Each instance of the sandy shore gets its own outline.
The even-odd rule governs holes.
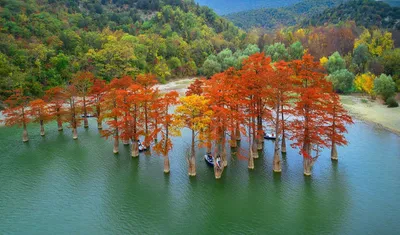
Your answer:
[[[157,87],[160,91],[167,92],[175,90],[176,91],[181,95],[185,94],[189,85],[194,82],[196,78],[186,78],[184,79],[180,79],[171,81],[166,84],[164,84],[156,85],[156,89]]]
[[[391,131],[400,135],[400,107],[394,108],[389,108],[378,101],[370,101],[367,97],[355,96],[351,95],[349,96],[341,96],[341,100],[345,108],[348,110],[352,117],[369,122],[379,125]]]

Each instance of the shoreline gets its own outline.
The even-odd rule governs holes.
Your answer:
[[[344,108],[349,112],[350,116],[354,118],[369,124],[375,125],[379,127],[387,130],[395,134],[400,136],[400,107],[394,108],[388,108],[387,106],[380,103],[376,100],[372,101],[366,97],[355,95],[341,95],[340,98]]]

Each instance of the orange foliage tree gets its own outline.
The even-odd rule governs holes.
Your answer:
[[[39,123],[40,125],[40,135],[43,136],[45,135],[44,124],[45,123],[51,120],[51,114],[49,108],[44,100],[40,99],[32,100],[29,104],[30,107],[29,114],[31,117],[32,122]]]
[[[280,150],[279,146],[280,140],[279,136],[282,135],[282,145],[284,145],[285,139],[283,130],[285,125],[284,123],[285,121],[283,117],[286,111],[285,107],[290,106],[290,101],[293,97],[294,86],[295,82],[293,78],[293,71],[286,62],[281,61],[274,64],[274,71],[270,73],[271,75],[268,79],[269,86],[267,91],[268,97],[267,101],[269,106],[274,110],[274,119],[273,121],[276,140],[274,144],[274,149],[273,172],[281,172],[281,167]]]
[[[102,98],[101,107],[102,112],[100,118],[102,120],[106,120],[107,128],[103,129],[101,133],[103,137],[108,138],[112,136],[114,140],[113,150],[114,154],[119,153],[119,142],[120,136],[119,129],[120,121],[124,114],[123,110],[118,106],[117,101],[117,97],[118,91],[122,89],[127,89],[131,84],[133,80],[129,77],[125,77],[118,79],[116,78],[112,79],[110,83],[106,86],[105,90],[105,94]]]
[[[347,132],[346,125],[354,124],[352,119],[347,112],[343,107],[340,101],[340,97],[335,93],[331,93],[330,98],[327,102],[328,109],[328,113],[326,121],[328,125],[326,134],[330,142],[331,150],[331,160],[338,160],[337,150],[336,146],[340,146],[347,145],[347,141],[344,135]]]
[[[249,144],[249,156],[248,169],[254,169],[254,158],[258,158],[258,154],[257,149],[262,149],[263,139],[263,120],[269,119],[271,116],[270,110],[267,109],[266,104],[267,87],[266,84],[272,69],[270,65],[271,59],[265,57],[264,53],[257,53],[244,60],[242,70],[240,71],[242,80],[243,94],[245,98],[242,103],[246,111],[245,113],[247,121]]]
[[[69,121],[69,128],[72,128],[73,139],[75,140],[79,138],[78,137],[77,129],[81,124],[81,120],[83,119],[79,116],[81,112],[81,107],[79,102],[77,99],[78,93],[75,86],[74,85],[70,85],[65,89],[65,93],[67,100],[67,107],[65,111],[66,119],[68,123]]]
[[[204,79],[196,79],[193,83],[189,85],[187,92],[186,93],[185,92],[186,96],[195,95],[202,95],[203,93],[203,91]]]
[[[325,135],[326,131],[327,109],[325,102],[329,98],[329,93],[332,89],[332,84],[326,80],[319,62],[314,62],[314,59],[311,55],[307,54],[303,56],[302,60],[293,61],[293,66],[297,78],[302,84],[297,88],[298,98],[294,108],[295,119],[290,124],[292,147],[300,149],[300,153],[303,157],[303,166],[305,175],[311,175],[311,169],[319,156],[320,148],[329,145]],[[315,157],[312,157],[312,151],[315,151]]]
[[[95,107],[96,112],[97,122],[98,129],[102,129],[102,123],[101,106],[101,102],[102,102],[107,90],[105,81],[101,79],[94,79],[93,84],[93,85],[90,89],[89,95],[91,96],[91,102]]]
[[[3,113],[5,117],[4,122],[6,126],[12,126],[17,125],[23,127],[23,133],[22,138],[23,142],[29,141],[29,138],[27,130],[27,125],[31,120],[29,117],[27,110],[27,106],[29,102],[29,97],[24,95],[23,89],[15,89],[10,97],[5,101],[7,108]]]
[[[88,111],[90,111],[90,100],[88,100],[89,92],[95,78],[93,74],[90,72],[78,72],[72,80],[71,82],[74,87],[76,94],[80,98],[79,101],[83,104],[81,105],[83,114],[84,126],[86,128],[88,128],[88,121],[87,117],[88,115]]]
[[[65,114],[65,110],[64,110],[63,106],[67,98],[64,88],[58,86],[56,87],[51,88],[45,92],[44,100],[48,103],[49,112],[51,117],[55,119],[57,122],[58,127],[58,131],[62,131],[63,129],[62,122],[63,124],[63,118]]]
[[[156,120],[151,120],[151,114],[152,110],[151,107],[153,103],[156,99],[158,95],[158,90],[153,87],[157,84],[156,76],[152,74],[142,74],[137,76],[136,82],[143,87],[142,94],[142,103],[141,105],[143,110],[144,126],[144,133],[145,139],[143,144],[148,148],[149,148],[151,142],[155,137],[155,126],[154,121]]]
[[[174,114],[169,113],[169,109],[174,105],[178,105],[178,100],[179,94],[175,91],[171,91],[163,96],[153,103],[152,108],[154,110],[158,110],[156,119],[159,120],[159,126],[156,130],[156,133],[161,135],[161,139],[155,144],[154,149],[157,153],[162,154],[164,158],[164,173],[170,173],[170,165],[168,153],[172,149],[173,145],[169,135],[177,135],[177,131],[173,124]]]

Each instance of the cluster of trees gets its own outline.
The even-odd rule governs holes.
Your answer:
[[[304,20],[309,18],[314,15],[322,12],[328,8],[332,8],[337,6],[342,3],[349,0],[303,0],[299,2],[290,6],[283,7],[277,8],[262,8],[251,10],[243,11],[226,15],[225,17],[231,21],[236,25],[244,29],[248,29],[254,27],[258,27],[266,29],[275,29],[281,27],[286,27],[293,26],[300,23]]]
[[[385,2],[372,0],[355,0],[349,1],[331,9],[327,9],[319,14],[315,14],[301,24],[306,25],[323,25],[327,23],[331,23],[336,24],[347,20],[351,20],[355,21],[357,25],[366,27],[367,28],[375,27],[393,29],[400,30],[400,7],[391,6]]]
[[[103,1],[99,0],[89,1],[66,0],[60,1],[39,1],[5,0],[0,2],[1,11],[0,20],[0,100],[4,100],[9,95],[5,92],[21,86],[27,86],[31,96],[41,97],[48,88],[67,84],[77,71],[88,71],[109,81],[113,78],[127,73],[133,76],[142,73],[154,73],[161,82],[171,77],[183,77],[198,74],[198,70],[210,54],[219,52],[226,48],[244,48],[245,33],[226,20],[218,16],[209,8],[199,6],[192,1],[168,0],[138,1]]]
[[[396,46],[396,42],[393,34],[389,31],[377,29],[370,30],[357,27],[354,22],[347,22],[346,24],[338,25],[332,25],[321,27],[313,27],[294,29],[287,28],[271,33],[265,33],[259,30],[255,29],[248,32],[246,39],[248,43],[257,43],[274,61],[281,60],[287,61],[299,58],[305,51],[320,59],[321,64],[325,67],[328,72],[328,78],[333,82],[335,90],[340,93],[344,93],[360,91],[368,94],[373,98],[379,95],[387,102],[388,98],[395,106],[395,100],[391,98],[400,90],[400,51]],[[382,76],[389,79],[383,79],[386,85],[377,85],[375,89],[375,78]],[[376,83],[382,83],[379,78]]]
[[[249,142],[248,154],[244,158],[248,160],[248,169],[254,169],[254,158],[258,158],[258,151],[263,148],[264,131],[269,128],[278,137],[275,142],[273,166],[275,172],[281,172],[281,152],[286,153],[286,138],[292,140],[292,147],[297,148],[304,159],[304,175],[310,175],[312,167],[320,155],[321,147],[331,147],[331,159],[337,160],[336,146],[347,144],[344,134],[347,125],[353,123],[351,118],[342,107],[338,96],[333,90],[331,82],[326,79],[323,67],[309,53],[299,59],[286,62],[282,60],[274,62],[263,53],[255,53],[244,60],[240,69],[231,67],[221,73],[217,73],[208,80],[197,80],[190,86],[186,95],[178,100],[178,94],[174,91],[162,95],[155,86],[157,82],[154,75],[149,74],[139,75],[135,77],[127,76],[112,79],[109,83],[97,78],[90,72],[78,72],[67,87],[56,87],[47,91],[43,99],[30,101],[21,89],[16,89],[6,102],[9,108],[5,111],[5,122],[8,126],[17,124],[23,127],[23,141],[28,141],[26,125],[31,121],[40,123],[41,135],[44,135],[44,123],[51,120],[56,120],[60,131],[64,122],[72,129],[74,139],[78,139],[77,130],[83,120],[84,127],[88,128],[87,116],[89,112],[94,112],[97,118],[98,127],[104,137],[114,139],[114,153],[118,153],[119,141],[132,146],[132,157],[138,157],[138,140],[143,136],[145,146],[149,148],[153,145],[156,152],[164,156],[164,172],[169,172],[169,162],[168,153],[173,147],[170,136],[179,136],[182,128],[191,129],[191,144],[187,153],[188,171],[190,176],[196,175],[196,147],[206,147],[208,152],[212,152],[215,163],[217,156],[221,158],[222,165],[214,164],[215,177],[219,179],[228,163],[226,150],[228,143],[233,148],[237,148],[237,142],[246,137]],[[169,113],[170,107],[178,105],[174,113]],[[107,124],[104,128],[102,122]]]

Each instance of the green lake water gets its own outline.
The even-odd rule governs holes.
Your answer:
[[[36,125],[29,125],[30,142],[25,144],[21,140],[21,129],[0,127],[0,234],[220,234],[225,233],[260,234],[400,234],[400,137],[380,128],[357,121],[355,125],[349,128],[348,138],[350,146],[338,149],[340,161],[336,163],[331,163],[329,151],[324,151],[314,167],[312,177],[303,177],[302,159],[295,150],[289,148],[287,155],[283,159],[282,174],[272,173],[273,142],[265,140],[265,149],[255,161],[255,170],[249,172],[246,160],[230,157],[222,178],[215,181],[212,168],[206,165],[202,157],[204,150],[198,151],[197,166],[197,177],[188,178],[185,151],[190,140],[188,131],[184,131],[182,137],[174,140],[175,147],[171,153],[171,172],[168,176],[163,173],[163,158],[141,154],[139,158],[132,159],[128,148],[120,144],[120,155],[112,154],[112,141],[100,138],[95,121],[90,119],[90,129],[79,128],[79,137],[77,141],[72,140],[71,131],[65,128],[64,132],[58,133],[54,123],[46,127],[47,135],[42,138]],[[247,149],[246,142],[242,140],[241,147]]]

